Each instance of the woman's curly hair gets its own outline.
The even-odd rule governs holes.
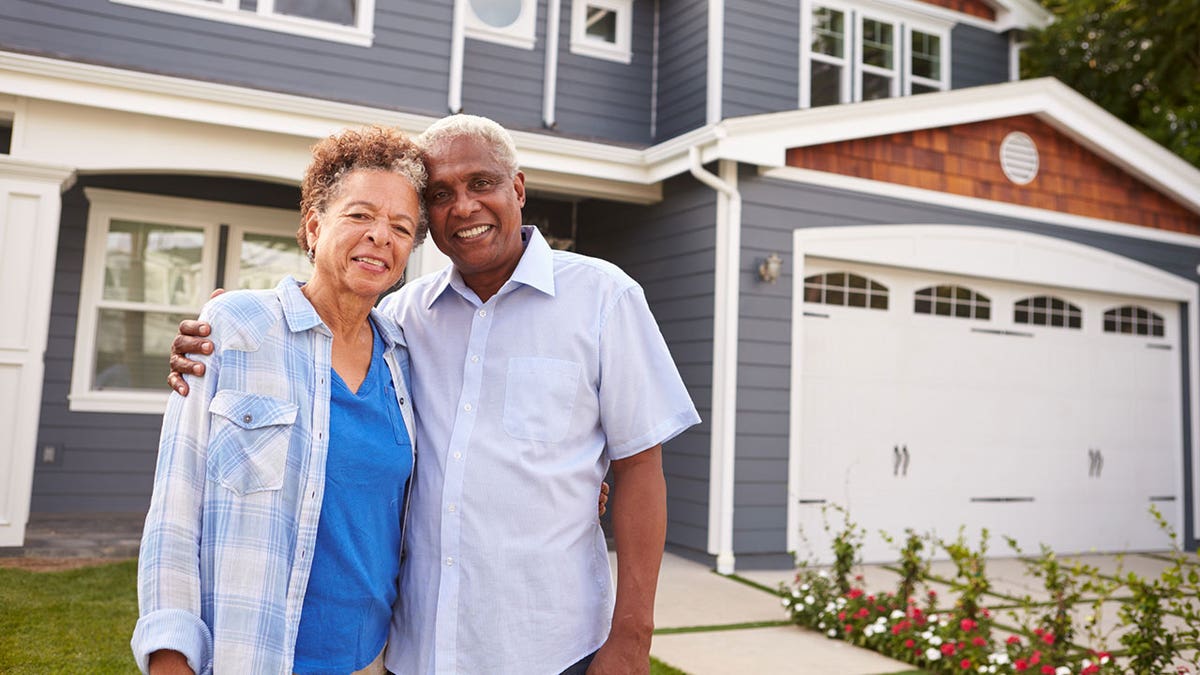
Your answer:
[[[423,195],[427,179],[427,173],[421,148],[407,134],[397,129],[375,125],[357,129],[347,129],[321,140],[313,146],[311,162],[307,168],[301,186],[301,224],[297,232],[297,240],[303,253],[309,252],[304,221],[310,209],[323,214],[329,202],[336,198],[343,178],[352,171],[363,169],[393,172],[407,179],[416,190],[420,211],[414,241],[414,248],[424,240],[428,229],[428,217]]]

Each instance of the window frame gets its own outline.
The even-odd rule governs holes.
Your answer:
[[[950,89],[952,22],[924,13],[877,0],[844,1],[840,0],[801,0],[798,108],[803,109],[813,108],[811,72],[813,60],[842,66],[841,104],[862,102],[863,73],[890,77],[889,98],[912,95],[912,83],[939,88],[942,92]],[[813,53],[812,48],[814,14],[820,7],[843,12],[845,18],[847,49],[842,64],[834,57]],[[894,69],[890,71],[863,63],[863,18],[891,25],[894,38]],[[939,56],[942,76],[940,81],[912,76],[912,35],[914,31],[936,36],[940,39]]]
[[[974,287],[954,282],[946,282],[920,286],[913,291],[913,315],[936,317],[947,319],[992,322],[996,305],[992,296],[986,295]],[[942,314],[937,311],[940,303],[949,305],[949,314]],[[939,290],[944,288],[950,289],[949,295],[944,297],[938,294]],[[929,311],[922,311],[919,307],[923,301],[929,304]],[[968,298],[958,298],[958,291],[967,291]],[[964,316],[959,313],[959,308],[968,308],[968,313]],[[986,310],[987,316],[979,316],[980,310]],[[930,291],[928,296],[922,296],[926,291]]]
[[[632,21],[633,5],[632,0],[573,0],[571,26],[570,53],[627,64],[632,62]],[[586,33],[587,21],[587,10],[589,6],[594,6],[612,11],[616,14],[616,41],[611,43],[591,37]]]
[[[258,0],[254,10],[241,10],[240,0],[221,0],[217,2],[201,0],[110,0],[112,3],[171,13],[272,31],[366,47],[372,46],[374,37],[373,30],[376,0],[356,0],[356,20],[353,26],[273,12],[275,0]]]
[[[536,43],[536,34],[537,0],[520,0],[521,6],[520,13],[515,21],[507,27],[496,27],[488,24],[479,18],[470,0],[457,0],[461,5],[464,35],[470,38],[517,48],[532,50]]]
[[[96,358],[95,337],[101,309],[126,309],[157,312],[188,312],[198,314],[203,304],[177,306],[105,300],[103,296],[108,231],[113,220],[127,220],[198,229],[204,233],[204,243],[201,249],[201,287],[215,288],[222,225],[229,226],[229,241],[225,243],[227,253],[236,254],[246,232],[283,236],[294,235],[298,226],[297,215],[291,211],[266,207],[249,206],[99,188],[84,188],[89,210],[76,321],[74,356],[67,407],[73,412],[94,412],[160,414],[164,412],[170,391],[164,386],[161,391],[97,390],[92,388]],[[232,288],[237,280],[227,273],[225,283]],[[233,262],[235,273],[239,262]]]

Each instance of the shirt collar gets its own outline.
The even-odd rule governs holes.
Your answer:
[[[520,260],[509,281],[529,286],[551,296],[555,296],[553,251],[536,226],[524,225],[521,229],[521,235],[525,245],[525,249]],[[469,297],[469,290],[457,269],[451,265],[435,283],[426,309],[430,308],[448,289],[452,289],[464,298]],[[502,286],[501,293],[505,292]]]
[[[293,332],[302,332],[319,326],[328,333],[328,330],[318,313],[301,290],[302,284],[289,275],[282,280],[275,289],[281,303],[284,316],[289,328]],[[389,350],[396,345],[407,346],[403,334],[396,322],[379,313],[377,309],[372,308],[371,316]]]

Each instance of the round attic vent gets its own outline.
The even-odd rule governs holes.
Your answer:
[[[1039,167],[1039,155],[1035,144],[1032,138],[1023,132],[1010,132],[1003,140],[1000,147],[1000,161],[1004,174],[1014,183],[1020,185],[1028,184],[1036,177]]]

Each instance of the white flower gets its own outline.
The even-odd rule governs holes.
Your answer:
[[[941,637],[934,634],[928,641],[932,645],[936,647],[941,645],[943,641]]]
[[[1071,675],[1071,669],[1067,666],[1061,666],[1055,669],[1055,675]]]
[[[937,661],[941,659],[942,655],[938,649],[931,648],[926,650],[925,655],[926,658],[931,661]]]
[[[790,606],[791,602],[790,598],[785,597],[781,599],[781,605],[785,608],[791,607]]]
[[[901,610],[896,609],[892,611],[889,616],[889,618],[894,619],[899,619],[905,617],[905,613]]]
[[[791,592],[792,598],[796,598],[800,597],[800,594],[798,590],[794,589]]]
[[[988,656],[990,662],[1000,665],[1005,665],[1009,663],[1009,655],[1005,652],[996,652]]]
[[[936,613],[932,614],[931,614],[927,617],[929,622],[933,623],[937,623],[938,621],[938,616]]]
[[[803,592],[803,591],[807,591],[811,588],[810,584],[806,583],[799,587],[799,590]]]
[[[1100,658],[1099,662],[1103,665],[1109,663],[1110,659],[1110,657],[1106,655]]]
[[[827,571],[823,570],[822,570],[817,574],[822,578],[829,578],[829,575]]]
[[[826,623],[824,622],[820,622],[817,627],[821,630],[825,630],[826,628]]]
[[[872,637],[875,633],[875,629],[874,625],[868,625],[863,629],[863,633],[865,637]]]
[[[827,633],[828,637],[832,638],[837,636],[836,635],[836,630],[832,629],[830,629]]]
[[[807,604],[811,605],[815,603],[815,597],[811,594],[806,596],[804,600],[806,604]]]
[[[844,607],[847,603],[848,601],[843,597],[839,597],[836,601],[837,606],[840,608]]]

